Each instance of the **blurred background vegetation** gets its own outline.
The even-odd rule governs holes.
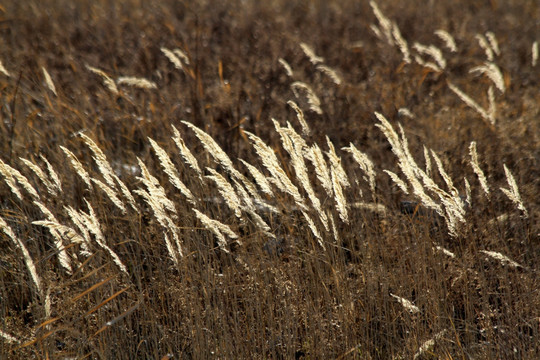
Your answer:
[[[540,39],[540,4],[535,1],[378,1],[379,9],[398,26],[405,40],[444,47],[433,31],[444,29],[456,38],[457,53],[444,52],[448,64],[444,72],[436,72],[414,63],[405,64],[399,50],[377,37],[370,26],[378,22],[368,1],[121,1],[10,1],[0,6],[0,60],[10,76],[0,75],[0,159],[12,166],[21,169],[20,156],[38,162],[43,154],[61,175],[64,194],[45,201],[53,214],[65,214],[64,206],[86,209],[84,199],[91,200],[109,243],[127,264],[130,276],[123,275],[105,253],[98,251],[69,276],[59,268],[50,233],[30,223],[43,217],[33,204],[15,199],[6,183],[0,183],[0,213],[30,250],[50,297],[50,305],[34,291],[21,256],[3,233],[0,238],[0,331],[15,337],[16,342],[0,336],[0,358],[190,359],[195,358],[296,358],[388,359],[393,358],[532,359],[540,357],[540,220],[540,119],[540,65],[532,66],[532,44]],[[166,181],[149,146],[148,136],[175,155],[171,124],[180,129],[189,148],[207,167],[211,162],[196,137],[179,121],[186,120],[207,131],[235,162],[237,158],[259,163],[244,133],[244,129],[260,136],[286,161],[271,119],[298,124],[288,101],[298,101],[313,132],[307,140],[325,147],[327,135],[338,149],[353,143],[377,165],[377,192],[368,196],[369,189],[360,181],[348,189],[347,197],[360,202],[359,193],[390,210],[385,216],[361,208],[351,212],[351,223],[338,225],[342,241],[321,250],[298,214],[268,220],[279,240],[271,244],[260,234],[245,232],[242,246],[228,255],[215,250],[212,235],[196,226],[191,208],[170,186],[166,189],[182,215],[178,221],[189,253],[178,266],[169,261],[158,227],[149,210],[119,215],[103,194],[86,190],[72,170],[59,146],[66,146],[92,171],[92,154],[77,135],[80,131],[95,140],[130,190],[139,184],[133,169],[140,157],[165,187]],[[400,213],[400,205],[407,199],[381,170],[396,170],[396,160],[383,134],[376,127],[375,110],[404,128],[413,157],[423,159],[424,145],[439,154],[461,190],[464,176],[470,180],[475,198],[464,230],[456,239],[429,220]],[[487,58],[476,37],[489,31],[496,35],[501,53],[495,60],[504,77],[506,93],[496,92],[497,124],[489,125],[447,87],[451,81],[487,109],[490,79],[469,73],[470,68],[484,64]],[[123,76],[143,77],[158,84],[153,90],[119,86],[119,94],[112,93],[88,66],[100,69],[114,79]],[[468,161],[470,141],[477,141],[481,164],[494,190],[491,199],[484,198]],[[507,187],[503,164],[507,165],[515,177],[530,218],[525,219],[498,188]],[[308,83],[321,100],[322,115],[311,111],[290,90],[293,80]],[[343,80],[339,86],[316,70],[299,45],[306,42]],[[182,49],[190,60],[185,72],[175,68],[160,49]],[[499,251],[522,265],[513,269],[483,255],[480,250]],[[340,154],[352,183],[363,176],[348,154]],[[205,194],[197,180],[177,158],[185,183]],[[209,202],[207,212],[226,223],[228,212]],[[421,312],[408,312],[392,294],[411,300]],[[47,87],[43,67],[54,81],[56,95]],[[295,72],[289,77],[278,59],[283,58]],[[454,259],[436,250],[440,245],[456,254]],[[419,351],[429,339],[437,339],[429,350]],[[402,107],[411,110],[413,119],[400,114]]]

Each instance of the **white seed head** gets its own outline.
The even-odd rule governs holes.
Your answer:
[[[447,32],[447,31],[441,29],[436,31],[435,32],[435,33],[444,43],[446,47],[447,48],[452,52],[457,52],[457,47],[454,39],[452,35]]]
[[[115,95],[119,93],[118,89],[113,79],[107,74],[105,72],[101,70],[87,65],[86,68],[90,71],[98,75],[102,78],[104,85]]]
[[[47,71],[45,67],[42,67],[43,75],[44,73],[45,82],[50,91],[54,93],[55,96],[57,96],[57,94],[56,89],[51,77]]]
[[[309,58],[310,62],[315,65],[324,62],[324,58],[317,56],[312,48],[308,45],[304,43],[300,43],[300,46],[305,55]]]
[[[134,77],[120,77],[118,78],[117,79],[117,84],[120,85],[125,85],[139,88],[144,89],[157,89],[157,87],[156,83],[151,81],[144,78]]]

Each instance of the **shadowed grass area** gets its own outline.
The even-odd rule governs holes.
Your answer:
[[[534,359],[540,357],[540,221],[540,150],[538,37],[540,8],[532,1],[471,3],[422,1],[413,6],[397,1],[157,1],[47,1],[13,2],[0,7],[0,117],[0,358],[174,359],[209,358],[468,359]]]

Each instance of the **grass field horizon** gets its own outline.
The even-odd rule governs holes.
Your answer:
[[[310,359],[537,359],[540,355],[540,65],[538,61],[540,7],[531,1],[485,2],[418,2],[414,7],[398,1],[171,1],[30,1],[0,6],[0,82],[1,88],[0,203],[0,359],[197,359],[201,358]]]

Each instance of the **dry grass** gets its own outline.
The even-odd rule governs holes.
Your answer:
[[[423,3],[414,8],[396,1],[249,1],[145,2],[126,0],[113,2],[34,0],[0,6],[1,83],[0,177],[0,358],[183,359],[213,358],[466,359],[535,359],[540,357],[540,198],[540,106],[537,24],[540,10],[532,1],[489,2],[482,5],[464,1]]]

